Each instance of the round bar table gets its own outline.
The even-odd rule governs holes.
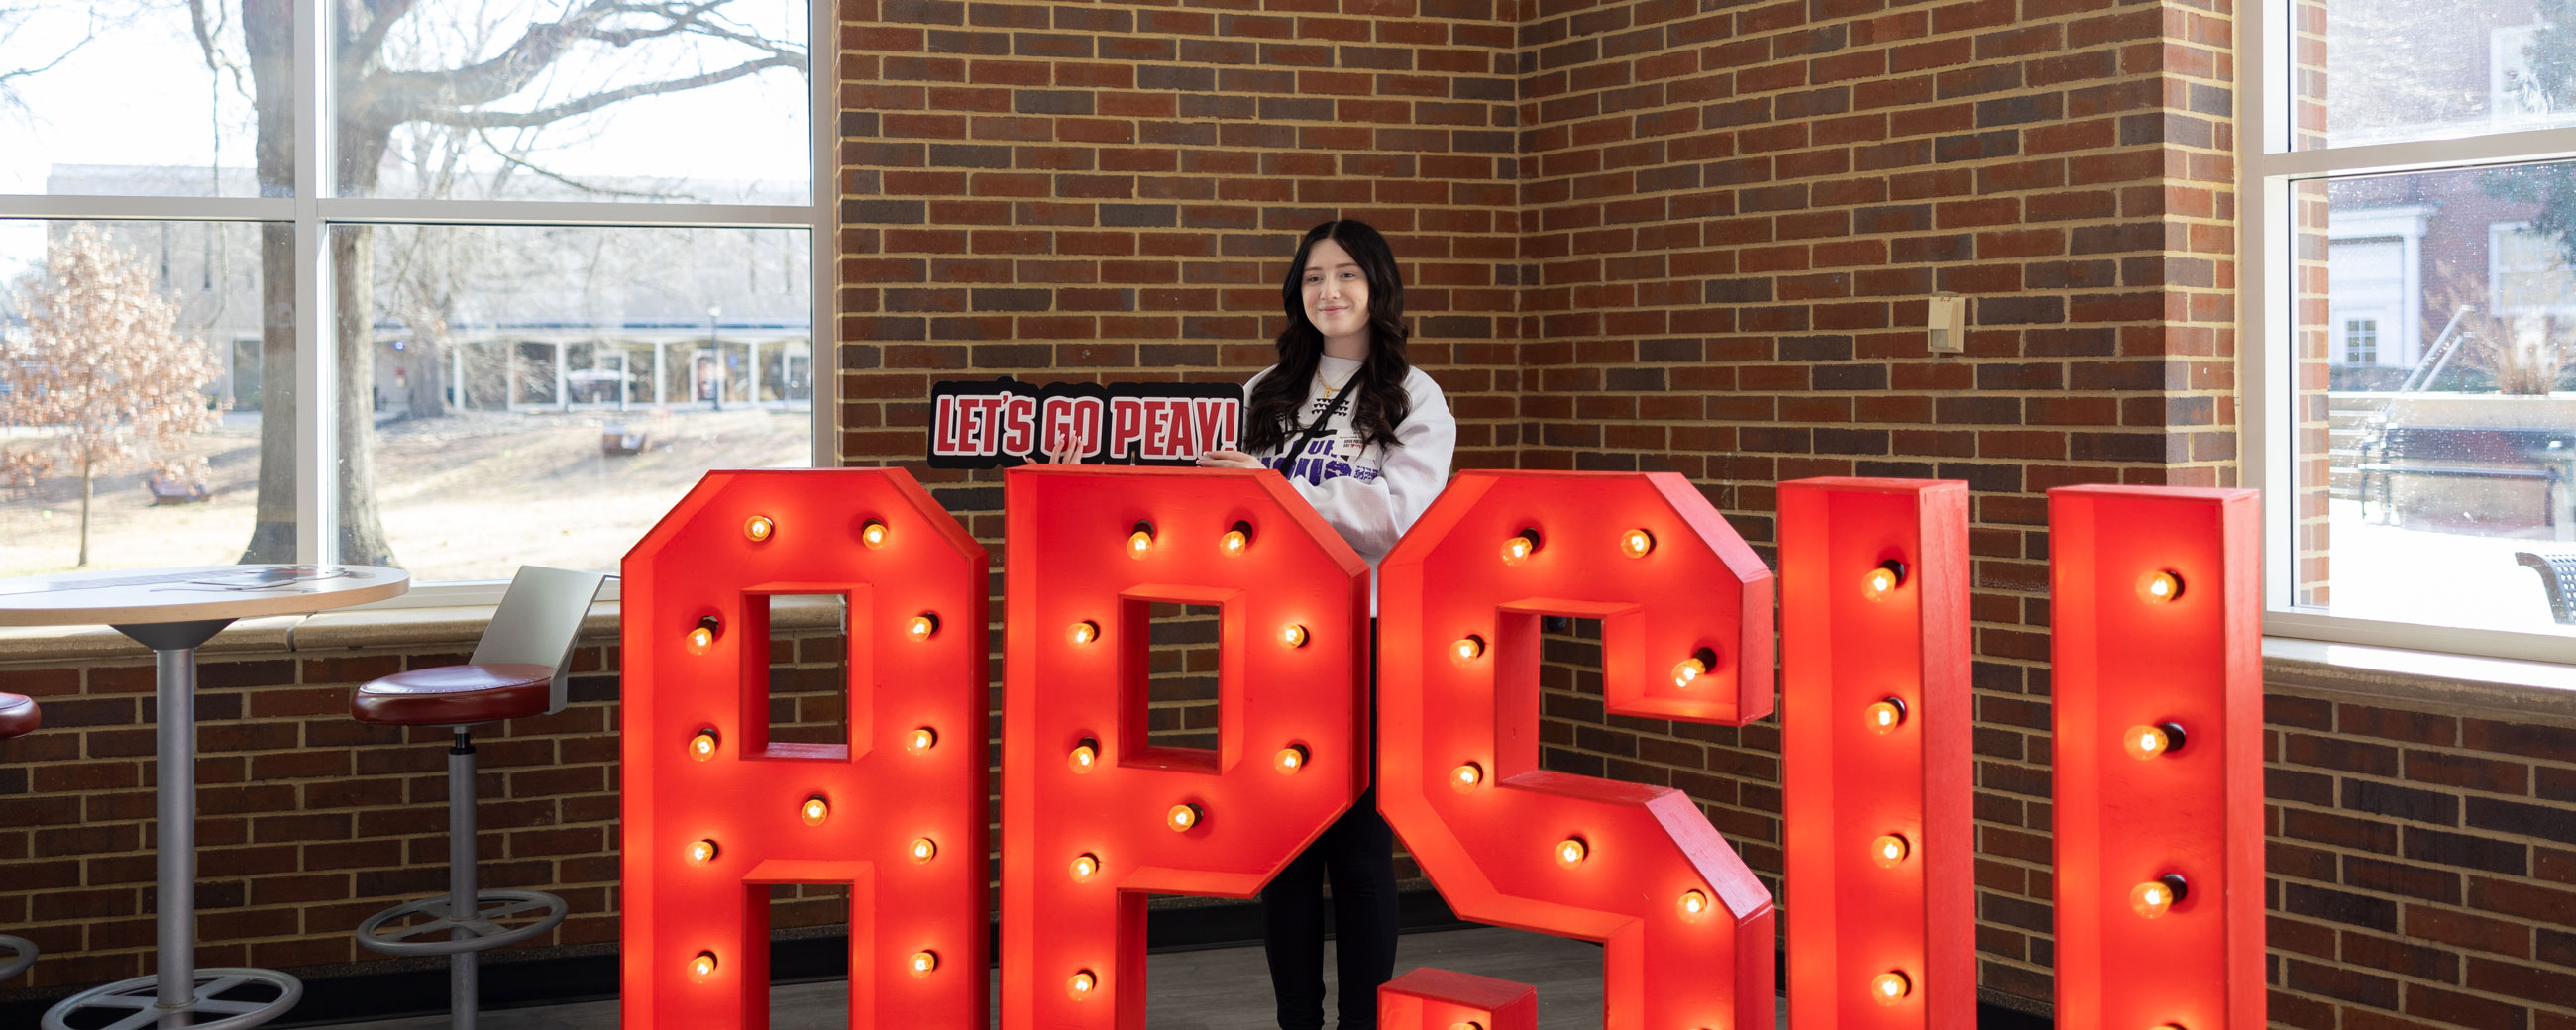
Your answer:
[[[194,969],[195,757],[196,647],[237,619],[308,613],[395,597],[408,590],[409,574],[392,568],[345,565],[235,565],[77,573],[0,581],[0,626],[105,624],[155,651],[157,703],[157,974],[112,983],[71,996],[46,1013],[43,1030],[69,1030],[73,1012],[125,1013],[99,1029],[239,1030],[269,1021],[291,1009],[302,996],[301,982],[282,972],[247,968]],[[278,992],[273,1000],[249,1001],[221,997],[235,988],[263,984]]]

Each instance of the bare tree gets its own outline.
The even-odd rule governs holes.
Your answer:
[[[154,290],[154,273],[91,227],[80,226],[49,254],[44,275],[28,277],[20,306],[29,314],[25,340],[0,351],[0,423],[52,434],[40,447],[0,451],[0,475],[13,485],[25,485],[53,472],[58,456],[76,470],[82,483],[78,565],[88,565],[95,475],[141,457],[163,477],[187,481],[203,474],[204,459],[182,453],[188,436],[214,429],[219,416],[206,391],[218,372],[211,350],[177,330],[178,304]]]
[[[94,8],[86,12],[87,28],[79,39],[45,55],[28,53],[23,44],[12,44],[20,36],[35,13],[35,8],[19,5],[0,5],[0,55],[9,55],[0,61],[0,110],[13,110],[23,115],[29,113],[14,91],[14,83],[18,80],[45,72],[57,67],[95,39],[102,27],[102,14]]]
[[[698,89],[776,69],[805,70],[805,48],[767,38],[726,16],[730,0],[554,0],[555,19],[532,24],[496,52],[447,68],[413,68],[390,58],[392,42],[421,5],[415,0],[327,0],[332,13],[329,85],[336,98],[329,130],[336,158],[328,187],[338,196],[375,196],[397,129],[415,125],[441,126],[476,133],[537,129],[581,118],[633,99]],[[373,314],[376,232],[365,225],[337,227],[329,239],[337,433],[341,447],[337,504],[343,561],[390,564],[393,556],[377,510],[373,453]],[[239,0],[257,127],[257,173],[263,194],[284,194],[293,181],[293,0]],[[263,235],[263,408],[279,414],[294,409],[294,241],[290,231],[279,227]],[[639,81],[599,84],[561,96],[547,86],[565,56],[583,48],[613,52],[678,38],[693,38],[730,54],[723,63],[687,74],[646,73]],[[284,561],[294,556],[296,517],[293,419],[263,418],[256,524],[243,561]],[[188,0],[200,23],[209,21],[208,0]],[[494,145],[504,163],[525,163],[525,156]]]

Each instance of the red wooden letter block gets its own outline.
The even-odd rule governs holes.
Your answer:
[[[711,472],[626,557],[623,567],[623,1018],[626,1028],[767,1027],[770,884],[850,884],[849,1009],[854,1027],[983,1029],[987,1016],[986,772],[988,562],[985,551],[900,468]],[[818,745],[769,741],[769,596],[838,595],[847,601],[847,742]]]
[[[1783,731],[1790,1005],[1800,1030],[1964,1030],[1975,1025],[1971,732],[1965,484],[1922,480],[1827,478],[1782,483],[1778,494],[1784,662]]]
[[[2257,1030],[2265,1025],[2263,785],[2258,493],[2250,490],[2085,486],[2051,490],[2057,1020],[2064,1026]]]
[[[1403,974],[1381,986],[1378,1030],[1536,1030],[1536,988],[1515,982],[1424,967]]]
[[[1675,474],[1470,472],[1459,475],[1380,567],[1380,803],[1410,850],[1458,914],[1479,921],[1604,942],[1605,1006],[1608,1030],[1769,1028],[1775,1007],[1773,900],[1688,796],[1672,789],[1539,770],[1539,620],[1543,614],[1601,619],[1606,702],[1612,714],[1740,725],[1770,713],[1772,693],[1771,573],[1688,481]]]
[[[1367,783],[1367,566],[1278,474],[1262,471],[1028,466],[1007,473],[1007,640],[1003,775],[1003,1028],[1142,1030],[1145,1024],[1144,921],[1147,892],[1251,897],[1352,803]],[[1149,746],[1146,685],[1151,603],[1204,604],[1220,608],[1219,747],[1215,750]]]

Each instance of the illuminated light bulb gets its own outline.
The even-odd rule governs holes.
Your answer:
[[[1888,697],[1865,708],[1865,720],[1869,728],[1876,734],[1885,735],[1892,733],[1905,722],[1907,715],[1906,707],[1903,701],[1894,697]]]
[[[907,625],[907,634],[912,640],[919,642],[929,640],[937,631],[939,622],[935,614],[926,612],[912,618]]]
[[[2141,596],[2150,603],[2163,603],[2177,599],[2184,590],[2184,582],[2178,574],[2170,570],[2161,570],[2140,578],[2138,589]]]
[[[1146,556],[1154,546],[1155,536],[1152,525],[1141,522],[1137,523],[1128,541],[1127,553],[1130,557],[1140,559]]]
[[[1097,985],[1097,978],[1090,970],[1083,970],[1074,974],[1068,981],[1069,994],[1078,999],[1089,997]]]
[[[754,542],[764,542],[774,533],[774,522],[766,515],[756,515],[749,518],[744,525],[744,532],[747,538]]]
[[[1304,646],[1309,638],[1308,632],[1304,626],[1297,624],[1288,624],[1281,632],[1281,642],[1285,647],[1296,648]]]
[[[1458,766],[1452,771],[1451,786],[1459,792],[1464,793],[1474,790],[1483,781],[1483,771],[1478,763],[1468,762]]]
[[[1580,837],[1569,837],[1555,846],[1556,862],[1566,868],[1574,868],[1583,863],[1588,856],[1588,844]]]
[[[709,761],[717,753],[719,746],[719,738],[714,728],[703,729],[693,736],[688,746],[690,756],[697,761]]]
[[[906,750],[913,754],[923,754],[937,745],[937,733],[929,727],[921,727],[911,731],[906,742]]]
[[[1704,914],[1709,909],[1709,898],[1703,891],[1691,890],[1686,892],[1679,898],[1678,907],[1685,917],[1695,919]]]
[[[1071,876],[1078,881],[1088,881],[1098,873],[1100,868],[1099,859],[1093,854],[1085,853],[1077,856],[1070,864]]]
[[[1099,632],[1096,623],[1087,620],[1074,623],[1069,632],[1069,638],[1074,645],[1086,645],[1098,638]]]
[[[928,838],[919,838],[912,841],[909,847],[909,853],[916,862],[926,862],[934,858],[937,853],[937,847],[934,841]]]
[[[1889,971],[1873,977],[1869,987],[1870,995],[1882,1005],[1894,1005],[1911,994],[1911,980],[1902,971]]]
[[[1699,677],[1709,672],[1709,665],[1696,655],[1676,665],[1673,670],[1673,680],[1676,687],[1686,688]]]
[[[690,960],[688,968],[692,978],[703,982],[714,974],[718,964],[715,954],[710,951],[702,951]]]
[[[827,801],[820,796],[811,797],[800,806],[800,816],[802,821],[811,826],[818,826],[824,823],[829,815],[829,806]]]
[[[1883,868],[1893,868],[1903,863],[1910,854],[1910,842],[1902,835],[1890,834],[1877,837],[1869,847],[1872,861]]]
[[[1653,550],[1655,541],[1651,533],[1643,529],[1632,529],[1620,534],[1620,551],[1629,558],[1641,558]]]
[[[702,839],[690,843],[686,849],[686,859],[691,866],[704,866],[711,862],[719,852],[717,843],[710,839]]]
[[[2175,905],[2187,897],[2188,887],[2183,878],[2176,874],[2168,874],[2158,879],[2139,884],[2130,892],[2130,902],[2133,909],[2141,918],[2152,919],[2163,916]]]
[[[1906,566],[1900,561],[1891,559],[1868,571],[1864,578],[1864,596],[1874,601],[1884,600],[1905,583],[1906,577]]]
[[[2187,737],[2179,724],[2168,722],[2159,724],[2131,726],[2123,735],[2124,749],[2134,758],[2144,760],[2172,754],[2182,748]]]
[[[721,632],[721,624],[715,615],[704,615],[688,633],[685,638],[687,648],[693,653],[704,653],[711,648]]]
[[[1528,528],[1505,540],[1500,551],[1501,558],[1506,565],[1519,565],[1539,548],[1539,539],[1537,531],[1533,528]]]
[[[915,977],[925,976],[937,969],[940,960],[934,951],[925,950],[916,953],[910,958],[909,969]]]
[[[1449,1030],[1485,1030],[1481,1023],[1470,1020],[1454,1022],[1450,1025]]]
[[[1220,538],[1220,552],[1229,557],[1238,557],[1245,553],[1248,548],[1250,536],[1250,527],[1248,523],[1238,522]]]
[[[1095,765],[1098,758],[1098,746],[1096,741],[1086,737],[1076,745],[1068,755],[1068,765],[1076,773],[1088,773]]]
[[[1476,635],[1470,635],[1456,641],[1451,648],[1451,655],[1453,662],[1463,665],[1473,661],[1484,653],[1485,643],[1481,637]]]
[[[1185,803],[1174,805],[1167,813],[1167,824],[1174,832],[1186,832],[1198,825],[1203,819],[1203,812],[1197,805]]]
[[[863,524],[860,535],[863,544],[870,549],[882,549],[888,540],[889,531],[883,523],[873,520],[869,520]]]
[[[1307,749],[1301,745],[1292,745],[1281,749],[1274,755],[1274,767],[1284,775],[1292,775],[1298,772],[1306,765],[1309,755]]]

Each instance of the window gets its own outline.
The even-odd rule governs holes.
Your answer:
[[[0,475],[0,577],[91,568],[297,560],[397,564],[422,583],[506,580],[522,563],[609,569],[708,468],[808,465],[827,458],[831,353],[814,330],[832,324],[829,127],[830,82],[831,5],[798,0],[717,0],[673,5],[571,0],[399,5],[104,0],[81,4],[0,5]],[[72,396],[78,306],[132,303],[168,378]],[[322,67],[366,67],[358,77],[321,74]]]
[[[2576,547],[2576,227],[2576,141],[2561,127],[2576,123],[2576,27],[2546,23],[2530,0],[2276,0],[2242,34],[2243,301],[2251,355],[2246,378],[2247,481],[2266,490],[2266,629],[2273,634],[2566,661],[2576,628],[2552,622],[2541,576],[2518,556]]]

